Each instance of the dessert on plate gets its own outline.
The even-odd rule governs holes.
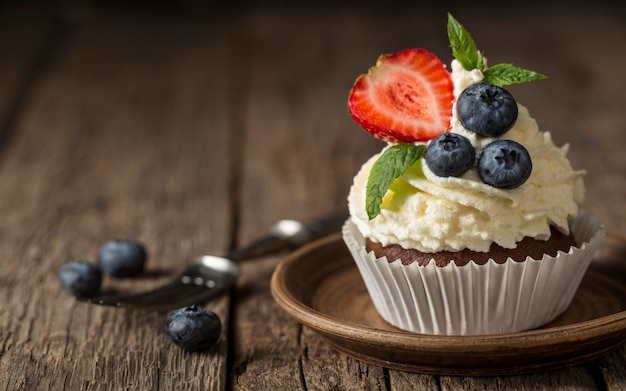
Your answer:
[[[349,96],[348,105],[351,116],[365,131],[387,143],[382,150],[365,162],[355,177],[348,196],[350,217],[343,228],[343,238],[356,262],[376,309],[386,321],[401,329],[419,333],[445,335],[478,335],[517,332],[538,327],[550,322],[568,307],[604,234],[604,226],[580,207],[584,194],[584,171],[573,169],[567,157],[568,146],[556,147],[549,132],[540,130],[526,107],[519,104],[505,87],[511,84],[543,79],[544,75],[508,64],[488,66],[470,34],[455,18],[448,14],[448,34],[454,58],[449,72],[439,58],[425,49],[406,49],[393,54],[380,56],[375,66],[356,80]]]

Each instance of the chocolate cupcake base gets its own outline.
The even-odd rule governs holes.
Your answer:
[[[570,248],[576,246],[576,242],[572,233],[565,235],[552,226],[549,240],[538,240],[528,237],[519,242],[515,249],[507,249],[493,243],[489,252],[478,252],[467,249],[458,252],[446,251],[435,253],[426,253],[413,249],[405,249],[398,245],[383,246],[366,237],[366,252],[374,252],[377,258],[385,256],[389,260],[399,259],[402,264],[407,265],[416,261],[420,266],[424,266],[433,260],[437,266],[445,266],[453,261],[457,266],[463,266],[472,261],[477,264],[482,265],[486,263],[491,259],[498,264],[502,264],[510,258],[515,261],[522,262],[529,256],[534,259],[540,259],[545,255],[556,256],[559,251],[568,252]]]

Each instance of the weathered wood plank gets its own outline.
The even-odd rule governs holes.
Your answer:
[[[404,371],[390,370],[389,375],[390,379],[389,384],[389,389],[394,390],[413,390],[436,391],[441,390],[438,376],[430,376],[432,375],[413,373]]]
[[[197,253],[220,253],[229,247],[231,226],[229,149],[232,135],[229,128],[229,88],[228,31],[220,20],[145,14],[110,14],[97,12],[71,29],[66,48],[43,74],[29,96],[10,144],[5,149],[0,170],[0,241],[2,302],[0,306],[0,389],[225,389],[229,299],[218,299],[208,304],[224,319],[225,332],[219,346],[203,354],[188,354],[169,343],[163,331],[165,313],[135,312],[77,304],[59,289],[56,274],[62,263],[76,259],[94,260],[99,246],[109,239],[124,237],[142,240],[151,254],[146,278],[118,282],[106,279],[106,288],[143,289],[160,284],[166,276],[185,267]]]
[[[597,364],[599,372],[602,378],[603,384],[607,390],[622,390],[625,388],[626,380],[626,346],[617,351],[607,355],[598,360]]]
[[[441,391],[469,390],[475,390],[479,389],[488,390],[505,390],[509,389],[513,390],[526,389],[535,390],[539,389],[544,390],[596,390],[597,386],[591,375],[581,368],[568,368],[555,371],[527,375],[504,377],[441,377]]]
[[[50,15],[43,12],[30,12],[24,8],[8,5],[0,6],[0,29],[3,39],[0,39],[0,84],[2,88],[0,92],[0,147],[10,141],[12,123],[15,121],[15,114],[25,99],[33,78],[40,63],[46,59],[47,47],[54,43],[54,22]]]
[[[250,60],[249,92],[241,113],[246,120],[246,137],[242,154],[247,157],[242,168],[241,209],[241,238],[245,240],[261,232],[278,218],[306,219],[323,215],[345,206],[346,190],[360,160],[379,148],[379,144],[355,128],[345,113],[347,93],[356,71],[354,59],[336,50],[356,38],[348,20],[344,26],[339,17],[332,20],[295,14],[290,16],[255,15],[249,18],[242,31],[244,42],[241,56]],[[383,369],[361,363],[334,352],[321,342],[317,335],[299,325],[282,312],[272,300],[269,290],[269,277],[279,258],[274,257],[264,262],[255,261],[244,264],[242,284],[247,288],[242,295],[240,287],[236,296],[234,366],[232,385],[235,389],[384,389]]]

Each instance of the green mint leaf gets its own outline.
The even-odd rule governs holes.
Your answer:
[[[461,64],[468,71],[475,69],[482,71],[484,76],[484,81],[501,87],[507,85],[545,79],[548,77],[536,72],[520,68],[510,64],[499,64],[486,69],[484,59],[478,50],[474,40],[469,32],[448,12],[448,21],[447,28],[449,40],[453,55]]]
[[[483,73],[484,78],[483,81],[489,83],[502,87],[503,86],[512,84],[521,83],[537,80],[546,79],[547,76],[536,72],[520,68],[510,64],[498,64],[486,69]]]
[[[449,12],[447,28],[449,40],[453,55],[461,64],[466,70],[470,70],[477,69],[482,71],[484,68],[484,63],[482,55],[478,52],[477,47],[471,35]]]
[[[415,163],[425,154],[426,146],[422,145],[417,146],[412,144],[397,144],[385,150],[381,156],[376,161],[371,169],[366,188],[366,210],[370,220],[376,217],[380,212],[380,208],[383,198],[394,180],[404,173],[406,169]]]

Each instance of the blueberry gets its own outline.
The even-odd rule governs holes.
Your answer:
[[[142,272],[147,259],[147,255],[143,246],[138,242],[130,240],[115,240],[107,243],[101,247],[98,256],[98,262],[103,272],[115,277],[123,278],[136,276]]]
[[[431,141],[426,149],[425,160],[430,170],[438,176],[444,177],[453,176],[459,176],[466,172],[474,163],[475,159],[475,151],[470,141],[465,137],[459,134],[453,133],[443,133]]]
[[[63,289],[75,296],[83,297],[88,296],[92,296],[99,291],[102,280],[102,272],[97,266],[84,261],[68,262],[61,267],[58,276]]]
[[[509,189],[517,187],[523,184],[530,176],[532,169],[532,162],[528,151],[520,144],[511,140],[498,140],[487,145],[483,150],[478,163],[478,174],[485,183],[495,187]]]
[[[220,337],[222,329],[221,322],[218,316],[213,312],[196,305],[192,305],[175,310],[170,314],[165,323],[165,330],[167,335],[176,345],[185,350],[192,351],[198,351],[205,350],[216,344]]]
[[[514,124],[517,119],[518,113],[518,108],[516,102],[510,93],[506,90],[500,87],[486,83],[477,83],[471,85],[464,90],[458,98],[456,108],[458,117],[465,128],[483,136],[494,137],[498,137],[506,133]]]

